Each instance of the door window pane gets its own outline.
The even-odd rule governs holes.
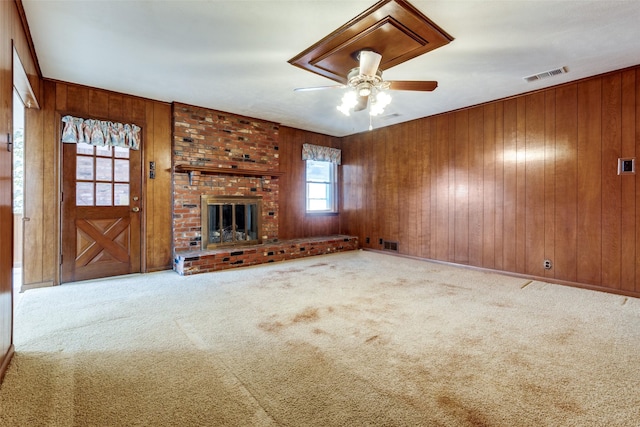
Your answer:
[[[84,156],[77,156],[76,165],[76,180],[94,180],[93,162],[93,158]]]
[[[114,160],[114,181],[121,182],[129,182],[129,160]]]
[[[114,184],[114,199],[115,197],[114,204],[116,206],[128,206],[130,203],[129,184]]]
[[[96,183],[96,206],[112,206],[112,183]]]
[[[76,185],[76,206],[94,206],[94,184],[91,182],[78,182]]]
[[[112,181],[112,160],[109,158],[102,158],[98,157],[96,160],[96,181]]]
[[[118,147],[114,147],[114,157],[119,158],[129,158],[129,149],[127,148]]]
[[[94,152],[94,146],[84,143],[77,143],[76,146],[77,151],[75,151],[79,154],[85,154],[93,156]]]
[[[112,150],[111,146],[96,146],[96,155],[98,156],[107,157],[111,157],[112,155]]]

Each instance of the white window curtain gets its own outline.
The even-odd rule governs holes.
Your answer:
[[[62,118],[63,127],[62,134],[62,143],[85,143],[97,146],[113,146],[132,149],[139,150],[140,146],[140,134],[141,128],[133,124],[125,124],[107,121],[79,118],[68,115]]]
[[[305,143],[302,150],[302,159],[307,160],[322,161],[334,163],[340,165],[341,163],[341,150],[335,148],[323,146],[319,146]]]

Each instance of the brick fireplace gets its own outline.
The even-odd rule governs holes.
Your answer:
[[[278,181],[270,172],[279,172],[278,137],[278,125],[272,123],[183,104],[173,103],[174,132],[173,163],[177,169],[185,172],[174,173],[173,230],[174,253],[201,249],[202,242],[201,205],[201,196],[261,197],[261,215],[262,235],[258,237],[264,242],[272,242],[278,239]],[[217,168],[225,173],[217,173]]]
[[[278,179],[284,173],[280,170],[278,125],[274,123],[179,103],[173,103],[173,236],[174,270],[183,275],[341,251],[356,249],[358,245],[357,238],[348,236],[325,236],[282,241],[278,239],[279,194]],[[227,243],[213,249],[210,243],[218,236],[227,233],[226,226],[221,226],[217,232],[210,233],[210,226],[218,227],[215,222],[202,225],[204,199],[232,201],[242,199],[260,201],[259,216],[255,218],[260,225],[260,232],[256,242]],[[239,241],[244,235],[239,221],[230,230]],[[242,226],[252,221],[247,216]],[[240,215],[234,205],[235,215]],[[203,242],[203,230],[206,234]],[[223,214],[224,208],[218,211]]]

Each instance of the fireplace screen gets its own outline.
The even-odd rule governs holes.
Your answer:
[[[202,249],[208,249],[217,247],[260,243],[260,219],[261,199],[257,197],[226,197],[202,196]]]

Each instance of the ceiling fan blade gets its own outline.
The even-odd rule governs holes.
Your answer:
[[[371,51],[364,50],[359,53],[360,66],[359,68],[360,74],[370,77],[374,77],[375,76],[382,58],[381,54]]]
[[[367,108],[369,97],[367,96],[359,96],[358,98],[358,102],[355,106],[353,110],[354,112],[363,110]]]
[[[389,89],[393,90],[416,91],[432,91],[436,89],[438,85],[437,81],[388,81],[390,84]]]
[[[347,86],[341,85],[333,85],[329,86],[325,86],[311,87],[298,88],[294,88],[294,91],[298,92],[309,91],[323,90],[330,89],[342,89],[346,87]]]

